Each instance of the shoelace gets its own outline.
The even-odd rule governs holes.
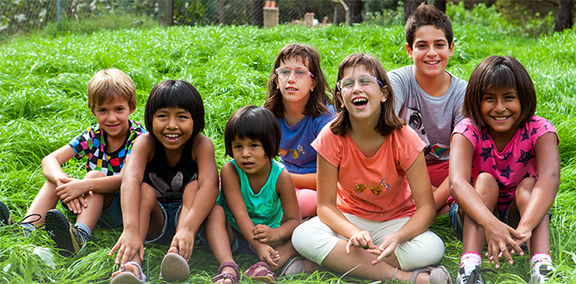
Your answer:
[[[477,268],[476,270],[475,268],[469,276],[465,276],[463,277],[464,283],[470,283],[474,284],[479,283],[486,283],[484,280],[484,279],[481,274],[484,272],[490,272],[496,274],[497,274],[497,272],[491,269],[481,269]]]
[[[74,226],[74,229],[79,233],[75,235],[79,244],[90,241],[95,241],[99,240],[99,238],[94,236],[89,235],[86,231],[81,228]]]
[[[19,221],[14,224],[21,225],[31,224],[38,221],[43,217],[39,214],[34,213],[32,214],[27,215]],[[31,217],[36,217],[36,219],[29,221],[24,221],[29,218]]]

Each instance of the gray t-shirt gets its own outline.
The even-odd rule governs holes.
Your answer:
[[[422,140],[428,145],[425,150],[427,163],[430,164],[441,161],[447,161],[449,157],[451,133],[456,125],[463,117],[460,111],[462,106],[468,82],[458,78],[446,71],[452,78],[451,83],[446,93],[439,97],[435,97],[428,94],[420,87],[416,80],[414,72],[414,66],[410,65],[389,72],[388,75],[391,82],[395,101],[394,107],[397,115],[408,123],[410,127],[416,131]]]

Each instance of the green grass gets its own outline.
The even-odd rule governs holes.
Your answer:
[[[387,71],[412,63],[404,51],[403,26],[379,27],[361,25],[354,27],[334,27],[311,29],[296,26],[265,29],[250,27],[181,27],[165,28],[104,30],[74,34],[21,37],[0,45],[0,200],[7,204],[16,220],[22,218],[44,180],[40,166],[42,157],[65,144],[85,127],[95,122],[86,105],[86,83],[98,70],[113,67],[123,70],[134,80],[137,90],[138,109],[131,118],[143,122],[144,105],[149,92],[155,84],[166,79],[183,79],[192,83],[203,96],[206,110],[206,128],[204,132],[215,143],[217,163],[220,167],[226,160],[224,156],[223,132],[226,121],[235,110],[247,104],[262,105],[266,94],[266,83],[276,55],[285,44],[297,42],[315,46],[322,55],[322,66],[330,85],[335,84],[338,63],[350,53],[363,52],[372,54],[381,60]],[[493,54],[514,56],[526,66],[534,81],[539,99],[537,114],[550,120],[556,127],[560,138],[561,172],[562,183],[552,213],[552,257],[559,270],[568,277],[558,283],[575,283],[576,277],[574,272],[576,257],[576,221],[573,213],[576,209],[576,87],[574,83],[576,76],[576,31],[569,30],[562,33],[534,38],[523,38],[506,29],[499,30],[492,24],[481,25],[455,21],[456,49],[447,69],[457,76],[468,79],[474,67],[484,58]],[[121,234],[121,230],[95,230],[100,241],[87,245],[85,254],[72,258],[62,258],[57,253],[52,242],[42,229],[30,238],[12,233],[12,228],[2,227],[0,231],[0,282],[13,283],[49,282],[66,283],[108,283],[110,274],[117,268],[107,253]],[[454,236],[446,216],[441,216],[431,228],[446,242],[446,253],[440,264],[445,265],[455,275],[463,245]],[[219,267],[212,254],[202,246],[197,246],[190,262],[192,271],[188,283],[208,283]],[[528,256],[516,256],[514,265],[504,264],[497,275],[487,277],[491,283],[525,283],[528,279]],[[326,272],[281,279],[285,283],[371,283],[364,280]],[[168,247],[148,245],[143,268],[152,283],[163,283],[158,277],[159,265]],[[70,161],[64,165],[65,171],[76,177],[82,177],[84,162]],[[240,269],[245,269],[254,262],[249,256],[238,256]],[[461,17],[464,12],[450,8],[448,12]],[[249,279],[243,278],[241,283],[250,283]]]

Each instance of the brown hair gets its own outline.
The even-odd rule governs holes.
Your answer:
[[[225,130],[225,145],[226,155],[233,157],[232,141],[237,137],[242,138],[247,138],[260,141],[268,158],[272,159],[278,155],[281,137],[281,131],[278,123],[271,111],[263,107],[259,107],[252,105],[248,105],[234,112],[227,122]]]
[[[451,22],[448,16],[433,6],[422,3],[417,8],[413,15],[410,16],[407,21],[405,27],[405,31],[406,41],[412,50],[415,38],[415,34],[418,29],[423,26],[432,26],[443,31],[448,41],[449,47],[453,41],[453,30]]]
[[[135,85],[130,77],[120,70],[114,68],[102,70],[96,73],[93,78],[89,81],[87,90],[88,98],[88,106],[93,112],[95,107],[101,105],[118,97],[125,99],[128,103],[130,110],[132,111],[136,109]]]
[[[514,88],[518,95],[521,107],[521,114],[515,126],[518,127],[525,124],[531,119],[535,112],[537,103],[537,99],[534,85],[527,71],[522,64],[512,57],[508,56],[490,56],[485,59],[476,67],[472,73],[467,87],[462,109],[462,114],[466,117],[470,118],[480,131],[486,129],[486,124],[482,117],[481,106],[482,98],[485,91],[492,88],[500,89],[507,88]]]
[[[268,94],[263,106],[271,111],[277,117],[284,117],[284,107],[282,103],[282,94],[278,88],[277,81],[276,70],[280,65],[288,60],[293,59],[301,60],[306,65],[308,69],[313,75],[316,83],[315,88],[311,92],[305,107],[303,114],[317,117],[329,111],[326,105],[331,103],[331,99],[326,93],[330,88],[323,74],[320,64],[320,56],[316,50],[309,46],[297,44],[287,44],[280,52],[276,58],[268,83]]]
[[[399,129],[406,123],[396,116],[394,109],[394,97],[390,82],[385,70],[379,60],[369,55],[360,53],[347,56],[339,65],[338,70],[337,82],[343,78],[343,73],[346,68],[354,68],[360,65],[364,66],[367,70],[381,82],[380,89],[383,93],[388,95],[386,101],[381,103],[381,114],[375,129],[378,133],[384,136],[391,134],[394,130]],[[336,86],[335,91],[334,102],[337,113],[337,117],[329,127],[334,134],[343,136],[349,131],[350,125],[348,110],[341,104],[341,94]]]

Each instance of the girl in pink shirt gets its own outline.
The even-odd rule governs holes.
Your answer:
[[[513,57],[490,56],[480,63],[472,73],[467,89],[462,111],[465,118],[455,128],[451,142],[451,148],[449,176],[452,196],[456,202],[450,209],[450,219],[458,234],[463,232],[463,253],[457,279],[457,283],[477,283],[481,282],[481,255],[487,241],[487,259],[499,269],[499,258],[503,256],[505,261],[513,263],[511,256],[514,252],[523,253],[520,245],[530,240],[528,247],[531,257],[531,278],[529,283],[540,283],[548,279],[553,271],[550,254],[549,210],[554,202],[560,181],[560,161],[558,147],[558,137],[554,128],[549,121],[534,115],[536,107],[536,95],[533,83],[525,68]]]
[[[292,242],[297,251],[305,257],[331,270],[375,280],[397,279],[414,283],[453,283],[444,266],[433,269],[428,266],[440,261],[445,250],[442,240],[428,229],[435,219],[435,208],[423,152],[425,145],[413,130],[395,115],[393,107],[393,96],[388,77],[380,62],[373,57],[363,54],[353,54],[344,59],[339,68],[335,100],[338,117],[328,126],[324,127],[312,145],[318,153],[317,189],[318,193],[318,216],[300,225],[293,233]]]

